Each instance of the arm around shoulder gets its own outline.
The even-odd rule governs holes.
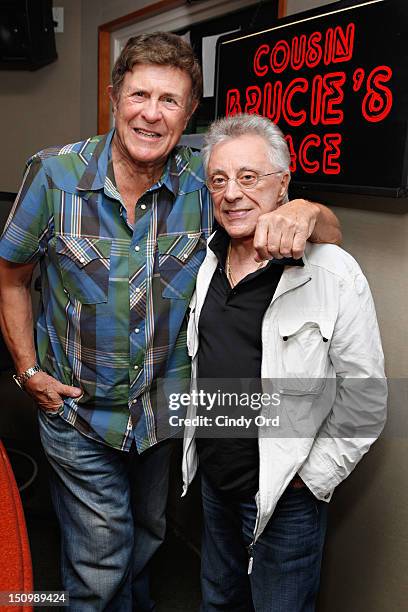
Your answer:
[[[336,215],[326,206],[322,204],[308,202],[318,208],[316,223],[314,228],[309,238],[310,241],[314,243],[327,243],[340,245],[342,240],[342,235],[340,223]]]

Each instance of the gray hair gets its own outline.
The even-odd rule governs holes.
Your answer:
[[[210,156],[214,146],[226,140],[252,134],[259,136],[264,139],[268,147],[270,161],[276,169],[288,174],[290,178],[290,155],[287,143],[280,128],[266,118],[255,114],[240,114],[215,120],[210,126],[204,138],[204,145],[202,149],[202,158],[207,172]]]

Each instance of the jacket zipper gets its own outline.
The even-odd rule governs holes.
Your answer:
[[[253,542],[247,547],[248,553],[248,575],[251,575],[253,567],[253,558],[254,542]]]

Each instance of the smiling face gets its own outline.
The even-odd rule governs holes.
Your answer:
[[[137,167],[163,167],[169,154],[177,143],[196,105],[191,103],[191,78],[187,73],[178,68],[153,64],[136,64],[132,71],[125,74],[118,98],[112,98],[115,120],[115,145],[119,154]]]
[[[255,188],[244,190],[234,181],[229,181],[223,191],[212,193],[212,197],[214,204],[214,213],[218,222],[233,239],[243,239],[253,236],[259,216],[272,211],[282,204],[288,182],[288,175],[282,172],[261,178]],[[278,170],[270,161],[267,143],[261,136],[250,134],[243,136],[228,139],[214,146],[210,155],[207,172],[208,177],[218,175],[228,178],[235,178],[239,175],[245,174],[245,171],[256,171],[260,176]]]

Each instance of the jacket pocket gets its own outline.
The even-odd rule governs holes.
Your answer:
[[[335,323],[335,319],[324,313],[324,315],[307,315],[291,320],[280,320],[278,324],[279,332],[279,341],[278,353],[280,360],[280,377],[279,384],[281,393],[299,395],[320,393],[324,386],[329,365],[329,349]]]
[[[94,304],[108,302],[108,297],[110,262],[111,240],[62,235],[57,237],[56,244],[56,250],[64,288],[69,295],[84,304]]]
[[[160,277],[162,289],[162,296],[165,298],[180,299],[190,299],[195,287],[195,282],[199,268],[204,258],[206,250],[206,243],[202,236],[201,231],[197,233],[187,233],[174,235],[166,234],[158,236],[157,240]]]

